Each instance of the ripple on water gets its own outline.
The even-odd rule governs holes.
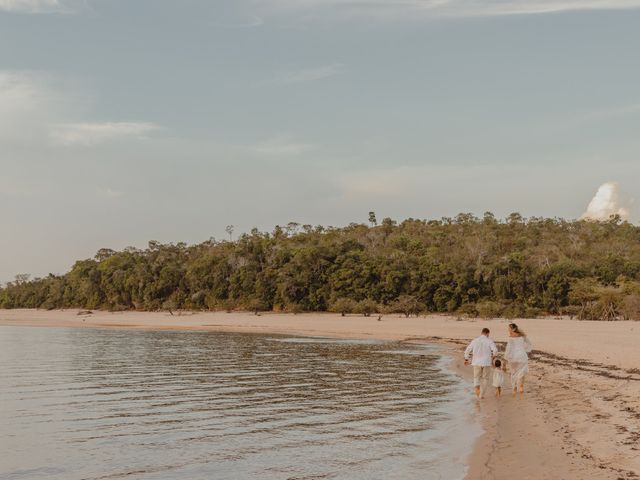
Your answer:
[[[445,370],[434,348],[383,342],[196,332],[147,332],[112,330],[0,327],[0,424],[3,433],[0,479],[44,478],[58,480],[215,478],[220,479],[343,478],[347,479],[392,478],[460,478],[464,471],[462,459],[473,438],[465,412],[470,411],[468,396],[461,394],[461,383]],[[452,431],[465,438],[450,439],[447,432]]]

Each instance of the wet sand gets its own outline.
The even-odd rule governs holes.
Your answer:
[[[491,396],[479,403],[477,408],[486,429],[469,460],[468,478],[474,480],[523,478],[540,480],[625,479],[640,479],[640,322],[588,322],[548,318],[515,320],[528,334],[534,346],[525,396],[512,397],[508,386],[499,401]],[[230,313],[171,314],[164,312],[95,312],[89,315],[78,315],[78,311],[0,310],[0,325],[47,326],[65,326],[69,327],[231,331],[348,338],[363,338],[442,343],[452,352],[452,366],[464,376],[469,376],[471,369],[462,365],[461,352],[467,341],[476,336],[484,325],[492,329],[492,337],[499,343],[506,341],[507,320],[459,320],[453,317],[433,316],[406,319],[396,316],[372,317],[307,314],[303,315]]]

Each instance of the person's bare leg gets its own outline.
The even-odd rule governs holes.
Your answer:
[[[474,387],[475,394],[477,398],[480,398],[481,388],[479,385]]]
[[[520,382],[520,394],[523,395],[524,393],[524,376],[523,376]]]

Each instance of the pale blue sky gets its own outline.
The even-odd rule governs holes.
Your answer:
[[[204,1],[134,0],[0,0],[0,212],[3,228],[0,237],[0,282],[23,272],[39,275],[65,272],[75,259],[90,257],[100,247],[145,246],[148,240],[198,242],[210,237],[225,238],[224,227],[232,223],[238,232],[293,222],[332,225],[366,221],[368,211],[395,218],[430,218],[490,210],[502,217],[515,210],[527,215],[579,218],[601,183],[617,180],[632,221],[640,216],[631,199],[638,194],[640,132],[640,28],[640,0],[232,0]]]

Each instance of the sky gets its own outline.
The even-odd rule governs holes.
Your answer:
[[[39,276],[67,271],[75,260],[92,257],[99,248],[145,247],[149,240],[190,243],[226,238],[225,226],[235,225],[234,237],[255,227],[265,231],[290,222],[338,226],[367,220],[371,210],[380,218],[433,218],[491,211],[501,218],[516,210],[525,216],[580,218],[586,212],[620,213],[637,223],[640,211],[634,203],[640,177],[640,62],[636,61],[640,37],[640,0],[0,0],[0,283],[21,272]]]

